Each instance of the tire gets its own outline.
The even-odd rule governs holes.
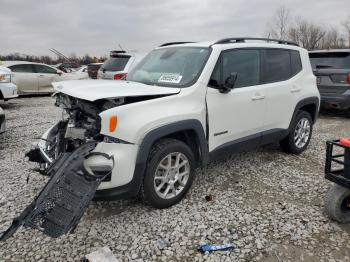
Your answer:
[[[140,192],[140,196],[144,203],[152,206],[156,208],[167,208],[179,202],[186,194],[193,182],[195,175],[195,158],[191,148],[181,141],[174,139],[162,139],[153,146],[149,156],[143,183]],[[177,159],[179,164],[176,167]]]
[[[297,115],[292,125],[289,133],[288,136],[281,141],[280,144],[282,148],[285,152],[295,154],[299,154],[306,150],[311,138],[313,129],[311,116],[308,112],[304,111],[300,111]],[[306,122],[307,123],[307,127],[303,127],[303,128],[300,132],[304,134],[303,138],[299,138],[302,140],[299,140],[294,137],[298,134],[296,134],[300,129],[300,125],[304,125],[302,124]]]
[[[326,195],[325,202],[325,211],[328,216],[332,219],[340,223],[349,223],[350,221],[350,191],[349,189],[336,184],[335,183],[328,191]]]

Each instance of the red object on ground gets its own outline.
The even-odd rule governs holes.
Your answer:
[[[340,138],[339,143],[344,146],[347,147],[349,147],[350,149],[350,138]]]

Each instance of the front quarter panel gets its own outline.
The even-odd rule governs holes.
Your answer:
[[[116,107],[103,112],[100,114],[101,120],[101,134],[117,138],[135,144],[140,144],[144,136],[153,129],[179,121],[190,119],[195,119],[200,121],[203,127],[205,127],[205,114],[206,110],[205,105],[205,94],[206,90],[199,82],[193,86],[188,88],[183,88],[180,93],[159,98],[152,99]],[[118,124],[115,132],[109,132],[109,120],[111,116],[118,116]]]

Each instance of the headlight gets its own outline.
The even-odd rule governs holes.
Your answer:
[[[0,82],[3,83],[7,83],[11,82],[11,74],[0,74]]]

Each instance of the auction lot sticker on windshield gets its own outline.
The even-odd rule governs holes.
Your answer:
[[[159,79],[158,78],[158,82],[174,83],[178,84],[181,80],[182,79],[182,75],[178,74],[173,74],[169,73],[171,74],[165,74],[161,75]]]

